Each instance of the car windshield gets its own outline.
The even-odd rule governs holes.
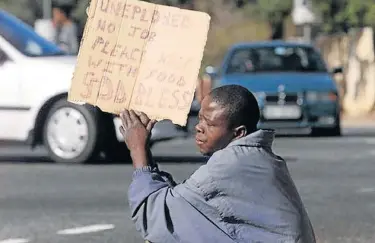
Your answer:
[[[3,11],[0,11],[0,35],[6,40],[14,47],[20,52],[25,55],[31,57],[56,56],[63,55],[67,54],[55,44],[45,39],[36,33],[32,28],[15,17],[10,15]]]
[[[301,46],[276,46],[272,47],[265,47],[243,48],[234,51],[229,61],[229,64],[226,73],[241,73],[264,72],[326,72],[327,70],[324,62],[318,52],[313,49],[313,48]]]

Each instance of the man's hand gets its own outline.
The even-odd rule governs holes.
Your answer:
[[[146,114],[142,112],[137,112],[125,110],[119,115],[122,121],[122,126],[120,127],[120,131],[124,138],[125,142],[127,146],[130,151],[143,150],[147,147],[151,133],[151,131],[156,122],[155,120],[150,120]]]

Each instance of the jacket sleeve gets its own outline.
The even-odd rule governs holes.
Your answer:
[[[135,171],[133,175],[133,180],[128,191],[128,195],[132,219],[137,229],[145,240],[149,240],[151,242],[176,242],[176,235],[174,235],[172,218],[171,220],[167,203],[167,199],[174,196],[173,188],[176,184],[168,173],[161,172],[157,169],[149,167],[144,167]]]

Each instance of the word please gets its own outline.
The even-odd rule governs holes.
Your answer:
[[[140,48],[129,47],[125,45],[114,43],[109,42],[111,41],[105,40],[102,37],[98,36],[95,40],[92,46],[91,45],[92,50],[100,49],[100,52],[104,54],[109,55],[112,57],[117,57],[121,59],[126,58],[124,59],[136,61],[140,59],[145,51],[140,49]]]

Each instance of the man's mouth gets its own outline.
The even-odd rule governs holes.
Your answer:
[[[197,145],[199,145],[204,144],[204,140],[200,139],[196,137],[195,140]]]

